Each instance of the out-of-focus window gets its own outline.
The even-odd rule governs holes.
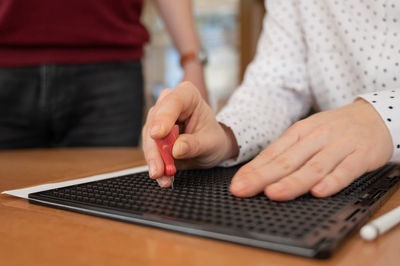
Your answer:
[[[197,30],[203,46],[207,52],[209,61],[205,69],[206,81],[209,92],[211,106],[214,110],[218,110],[237,86],[239,81],[239,28],[238,21],[239,13],[238,4],[239,0],[194,0],[193,3]],[[146,54],[144,62],[145,70],[146,90],[147,102],[152,105],[162,89],[167,88],[174,88],[180,81],[182,77],[182,71],[179,64],[179,55],[174,48],[161,20],[153,6],[151,4],[147,4],[145,11],[144,21],[150,32],[151,36],[151,42],[146,48]]]

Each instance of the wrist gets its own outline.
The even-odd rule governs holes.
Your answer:
[[[185,72],[189,72],[194,71],[199,72],[199,71],[203,72],[204,68],[204,65],[198,61],[194,60],[186,63],[182,66],[183,71]]]
[[[190,81],[200,92],[204,100],[208,103],[209,103],[208,94],[205,82],[204,75],[204,71],[203,67],[199,62],[193,61],[194,62],[189,62],[184,66],[183,70],[184,72],[183,81]]]
[[[224,124],[220,122],[219,123],[219,124],[224,132],[224,140],[226,141],[222,142],[226,144],[224,146],[225,150],[224,155],[221,161],[224,161],[229,159],[233,159],[237,157],[239,153],[239,147],[237,143],[236,137],[234,135],[233,131],[229,127]]]
[[[205,66],[208,62],[208,56],[205,50],[201,48],[196,51],[193,51],[181,54],[180,63],[183,69],[187,64],[192,63],[196,63],[202,65],[200,66]]]

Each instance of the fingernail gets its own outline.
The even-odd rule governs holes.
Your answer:
[[[159,125],[154,125],[151,129],[151,130],[150,132],[151,136],[157,135],[159,132],[161,128]]]
[[[320,194],[325,194],[327,192],[328,188],[328,186],[327,181],[321,181],[320,183],[315,186],[312,190],[317,193]]]
[[[149,175],[151,178],[155,178],[154,177],[157,173],[157,165],[155,161],[156,160],[150,160],[149,163]]]
[[[240,192],[247,189],[248,185],[249,187],[249,182],[244,178],[239,178],[241,179],[237,179],[233,181],[232,185],[232,189],[236,191],[236,192]]]
[[[155,180],[158,182],[158,183],[160,187],[167,187],[169,183],[169,177],[164,176]]]

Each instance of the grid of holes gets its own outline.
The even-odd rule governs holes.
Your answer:
[[[262,194],[249,198],[238,198],[231,195],[228,189],[231,178],[238,168],[219,168],[211,170],[202,170],[182,171],[178,173],[175,179],[175,190],[160,188],[155,181],[150,179],[146,173],[135,174],[48,191],[43,193],[50,196],[110,208],[115,208],[128,211],[166,216],[192,223],[204,223],[224,229],[233,229],[240,234],[241,230],[258,234],[266,234],[301,239],[314,231],[314,235],[320,230],[329,229],[329,224],[335,224],[333,216],[343,207],[359,195],[353,193],[359,192],[376,179],[366,175],[358,179],[349,187],[333,197],[318,199],[308,194],[301,197],[294,201],[286,202],[277,202],[271,201]]]

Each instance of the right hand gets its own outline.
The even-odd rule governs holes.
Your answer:
[[[174,145],[172,153],[178,169],[199,168],[207,168],[212,167],[224,160],[237,156],[238,152],[237,144],[234,136],[231,130],[227,127],[217,122],[215,115],[207,103],[204,101],[199,92],[190,82],[183,82],[177,86],[174,90],[168,89],[163,90],[155,105],[148,112],[147,119],[142,131],[143,147],[145,158],[149,166],[149,173],[150,177],[157,180],[160,186],[165,187],[170,187],[170,179],[164,176],[164,167],[162,159],[155,140],[165,137],[176,123],[183,123],[184,129],[179,136]]]

